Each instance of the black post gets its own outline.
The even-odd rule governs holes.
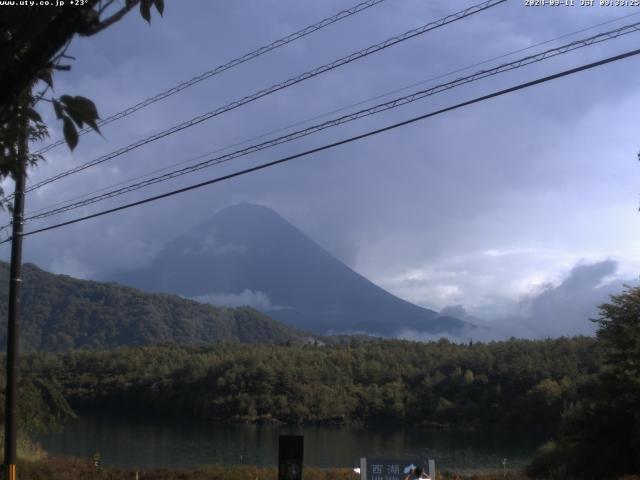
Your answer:
[[[303,466],[304,438],[298,435],[280,435],[279,440],[278,480],[302,480]]]
[[[21,138],[18,147],[18,168],[15,174],[15,180],[10,277],[7,334],[6,373],[5,406],[5,418],[4,463],[6,480],[16,480],[16,441],[17,385],[18,367],[17,363],[18,353],[18,323],[20,311],[20,293],[22,266],[22,245],[25,183],[28,148],[28,120],[25,114],[21,111]]]

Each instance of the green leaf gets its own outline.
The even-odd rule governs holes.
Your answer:
[[[74,105],[80,110],[86,113],[86,117],[89,118],[98,119],[99,117],[97,109],[93,101],[85,97],[81,96],[74,96],[73,101]]]
[[[84,122],[81,116],[76,110],[69,108],[65,108],[65,111],[68,115],[78,127],[79,128],[83,128],[84,126]]]
[[[62,119],[64,117],[63,110],[62,106],[59,101],[55,100],[53,100],[53,105],[56,116],[58,119]]]
[[[65,116],[63,118],[64,125],[63,130],[65,140],[72,151],[74,150],[78,143],[78,134],[75,126],[69,117]]]
[[[64,95],[60,99],[65,105],[67,113],[78,126],[78,127],[82,128],[84,123],[86,123],[93,129],[99,133],[99,130],[96,121],[99,117],[95,104],[89,99],[85,97]]]
[[[140,5],[140,12],[142,17],[149,23],[150,23],[151,19],[150,9],[152,0],[141,0]]]
[[[164,8],[164,0],[155,0],[155,3],[154,1],[157,10],[160,15],[163,16]]]
[[[101,133],[97,124],[98,123],[94,121],[96,120],[85,120],[88,125],[95,131],[100,134],[102,134]]]
[[[39,113],[33,109],[32,108],[28,108],[26,112],[27,117],[35,122],[43,123],[43,121]]]
[[[90,121],[87,121],[88,125],[95,131],[100,134],[102,134],[101,133],[97,124],[94,120]]]

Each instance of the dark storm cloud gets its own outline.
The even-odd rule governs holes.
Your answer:
[[[564,275],[580,257],[594,262],[611,256],[626,273],[640,267],[637,251],[637,130],[633,121],[640,106],[640,95],[625,79],[637,77],[638,60],[632,60],[440,116],[419,124],[223,184],[112,216],[29,238],[25,248],[26,258],[48,269],[88,277],[147,264],[167,241],[229,204],[245,201],[269,205],[355,269],[403,298],[425,305],[462,304],[469,310],[487,303],[508,305],[531,288]],[[271,96],[32,194],[26,206],[31,210],[199,155],[310,117],[631,12],[625,8],[525,8],[521,2],[513,1]],[[229,4],[202,1],[188,3],[168,2],[164,19],[155,19],[150,27],[134,14],[98,37],[75,42],[70,53],[78,58],[71,73],[56,78],[56,92],[86,95],[94,99],[105,116],[345,7],[345,2],[246,1]],[[36,181],[338,57],[472,4],[465,2],[389,1],[364,13],[201,84],[104,129],[104,138],[86,135],[74,155],[59,147],[31,177]],[[105,203],[102,208],[172,189],[328,142],[624,50],[634,35],[461,88],[401,109],[222,166]],[[564,38],[562,43],[593,34],[595,30]],[[612,28],[639,19],[633,17],[600,28]],[[42,111],[60,134],[47,105]]]

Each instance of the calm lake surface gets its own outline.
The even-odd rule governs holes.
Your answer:
[[[528,430],[419,430],[408,428],[377,427],[373,428],[290,427],[263,425],[213,425],[203,422],[167,420],[152,420],[111,415],[101,416],[92,414],[83,416],[67,425],[62,433],[47,434],[39,438],[40,444],[51,454],[88,458],[100,451],[103,465],[137,468],[161,467],[176,468],[212,464],[246,464],[262,466],[273,466],[277,464],[278,435],[283,434],[303,434],[305,444],[305,465],[324,467],[356,467],[361,456],[395,458],[436,459],[436,468],[461,472],[502,471],[502,460],[507,459],[506,468],[510,470],[524,468],[537,448],[551,438],[551,432]]]

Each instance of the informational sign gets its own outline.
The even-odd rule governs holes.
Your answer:
[[[303,436],[291,435],[281,435],[279,438],[279,451],[278,474],[278,480],[302,480],[303,457],[304,445]]]
[[[428,461],[428,466],[424,465],[419,461],[409,459],[407,460],[376,458],[363,457],[361,460],[360,470],[361,480],[404,480],[407,475],[411,473],[412,469],[418,466],[422,466],[423,470],[431,479],[435,479],[435,463],[432,459]]]
[[[410,464],[405,465],[397,460],[381,459],[367,459],[366,480],[403,480],[406,475],[402,473],[405,467]]]

